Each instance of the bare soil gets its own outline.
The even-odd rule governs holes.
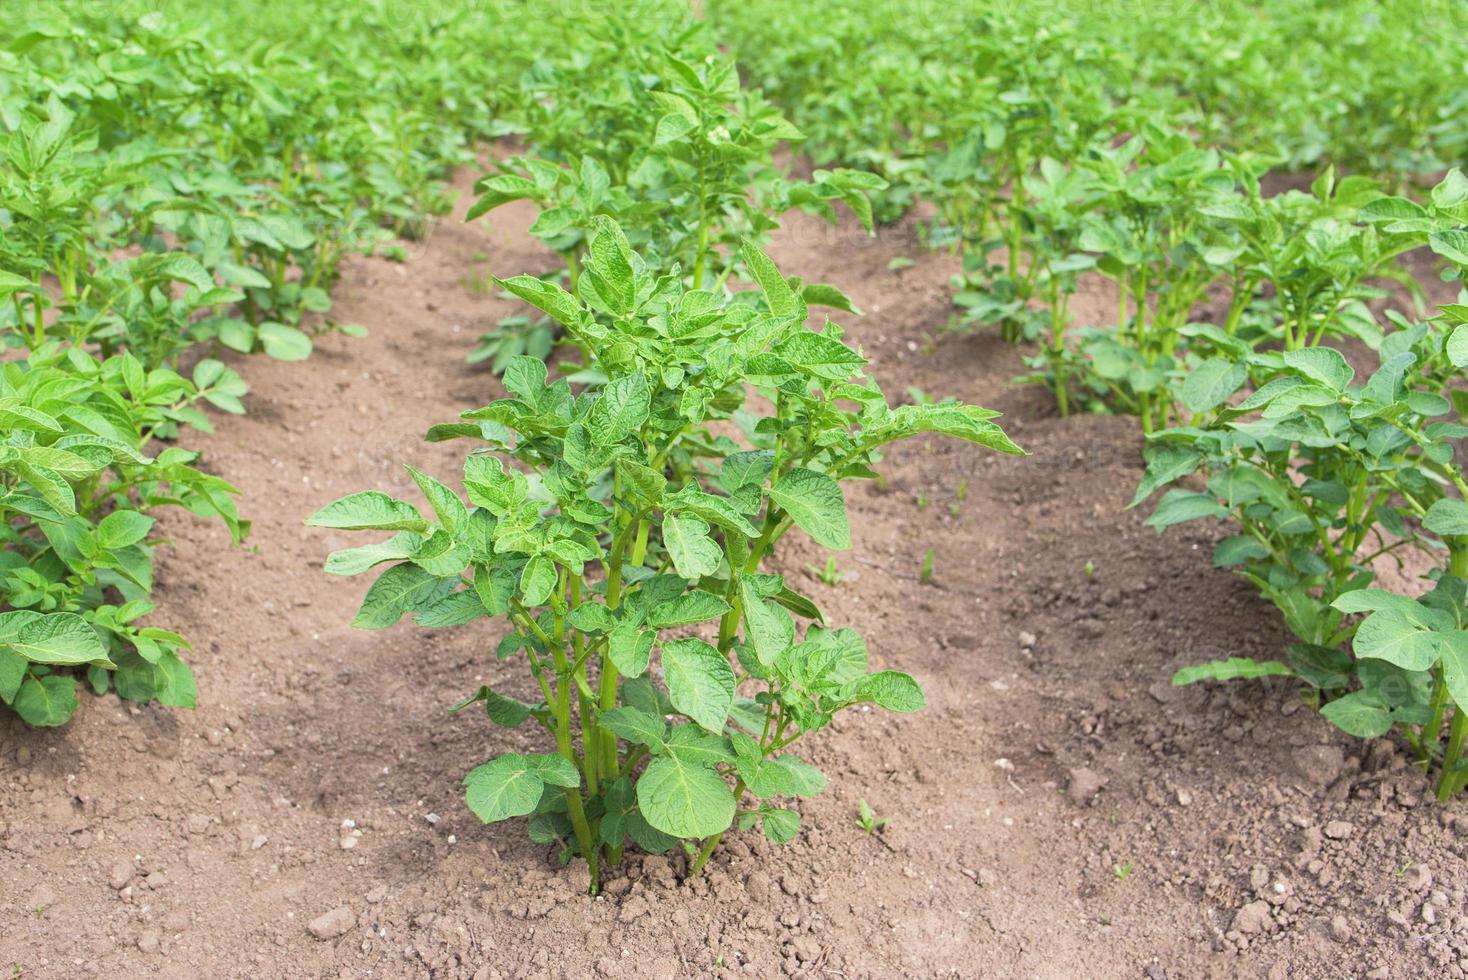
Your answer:
[[[347,626],[366,583],[324,576],[321,560],[351,537],[302,527],[302,518],[337,496],[371,486],[414,499],[402,462],[452,479],[462,447],[422,443],[424,429],[492,398],[498,385],[463,360],[475,337],[513,306],[465,285],[476,272],[545,271],[553,262],[525,232],[531,213],[509,209],[493,228],[442,221],[403,264],[356,258],[336,293],[336,317],[368,327],[368,338],[326,337],[306,363],[236,360],[252,387],[246,418],[220,418],[216,436],[189,436],[213,470],[237,483],[255,529],[245,548],[231,549],[222,528],[181,516],[167,519],[156,620],[194,638],[200,709],[181,712],[88,697],[70,726],[41,733],[0,721],[0,965],[27,978],[78,977],[886,977],[1461,977],[1468,973],[1468,805],[1433,803],[1428,783],[1393,743],[1358,744],[1313,715],[1286,681],[1172,688],[1176,667],[1225,655],[1275,656],[1287,638],[1275,612],[1241,580],[1209,567],[1213,534],[1184,528],[1159,538],[1127,505],[1142,471],[1138,430],[1131,418],[1057,417],[1044,391],[1008,383],[1023,370],[1020,351],[989,335],[945,335],[953,257],[921,248],[910,223],[867,237],[853,226],[792,219],[774,251],[784,272],[844,286],[867,315],[843,318],[890,396],[910,388],[996,407],[1031,457],[1015,460],[935,437],[899,444],[881,466],[885,479],[850,493],[854,550],[836,558],[845,580],[828,587],[813,574],[826,555],[792,534],[777,561],[837,622],[865,632],[877,662],[916,673],[931,703],[919,716],[851,715],[809,741],[804,752],[832,778],[828,792],[802,804],[802,835],[786,848],[731,834],[702,879],[684,880],[684,858],[633,858],[597,899],[585,897],[585,872],[526,840],[522,823],[483,826],[462,804],[459,782],[467,769],[502,750],[539,747],[531,731],[510,733],[444,707],[482,683],[528,695],[527,677],[493,658],[498,626],[356,632]],[[1073,305],[1080,320],[1115,309],[1099,281]],[[854,825],[859,797],[891,821],[876,835]],[[929,548],[935,575],[919,582]]]

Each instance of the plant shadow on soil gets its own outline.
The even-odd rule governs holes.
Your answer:
[[[1127,504],[1143,468],[1134,420],[1088,415],[1059,420],[1043,390],[1009,383],[1024,370],[1020,352],[991,334],[945,334],[954,257],[919,247],[913,218],[868,240],[850,221],[834,228],[794,215],[771,251],[785,273],[846,288],[866,316],[839,316],[891,398],[910,387],[995,407],[1030,457],[1015,460],[933,436],[895,445],[879,468],[885,479],[848,492],[855,549],[835,558],[844,580],[828,586],[815,573],[828,556],[797,534],[781,546],[776,568],[818,601],[832,624],[859,627],[877,664],[914,672],[930,702],[916,717],[855,712],[801,745],[832,780],[825,795],[802,802],[802,835],[786,848],[731,834],[702,879],[684,881],[685,858],[632,858],[596,900],[584,896],[585,872],[526,840],[521,822],[484,827],[463,806],[458,784],[468,768],[500,751],[542,747],[537,732],[497,730],[475,711],[449,716],[445,706],[482,683],[528,697],[529,679],[491,656],[498,628],[486,621],[451,631],[349,629],[364,583],[324,576],[321,561],[353,536],[301,527],[302,518],[339,495],[370,487],[417,499],[402,462],[453,479],[464,447],[421,442],[425,428],[493,398],[498,385],[463,361],[475,338],[514,306],[462,285],[469,273],[541,271],[553,263],[526,231],[533,214],[510,206],[488,227],[443,220],[403,263],[354,258],[336,294],[335,317],[369,328],[364,339],[328,336],[305,364],[233,358],[250,383],[249,414],[188,442],[240,490],[255,533],[241,550],[205,522],[167,518],[156,620],[194,638],[201,707],[190,714],[90,698],[62,731],[29,732],[12,720],[0,734],[0,872],[9,900],[0,918],[0,964],[20,964],[26,976],[332,977],[713,976],[1223,977],[1462,976],[1468,961],[1464,807],[1432,805],[1428,784],[1391,743],[1355,744],[1309,712],[1286,681],[1172,688],[1175,668],[1220,656],[1277,657],[1287,638],[1275,612],[1236,577],[1210,568],[1215,531],[1181,528],[1159,538]],[[1106,283],[1086,281],[1073,306],[1079,321],[1115,310]],[[859,797],[891,822],[873,836],[855,826]],[[930,548],[933,580],[919,581]]]

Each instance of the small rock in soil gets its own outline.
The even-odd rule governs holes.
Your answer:
[[[1272,928],[1273,924],[1268,903],[1261,900],[1250,903],[1239,909],[1234,918],[1231,929],[1245,935],[1251,935],[1260,933]]]
[[[1018,638],[1021,649],[1029,650],[1034,648],[1037,642],[1037,638],[1034,633],[1027,631],[1020,631]]]
[[[1324,828],[1324,835],[1328,838],[1335,840],[1343,840],[1349,838],[1354,831],[1354,827],[1350,822],[1335,820],[1327,823]]]
[[[131,860],[125,859],[120,859],[113,865],[109,875],[109,885],[115,890],[120,890],[127,886],[134,874],[134,866]]]
[[[139,936],[136,943],[139,950],[145,953],[152,953],[157,952],[160,946],[161,937],[159,931],[155,929],[149,929],[143,931]]]
[[[1344,766],[1344,756],[1339,748],[1329,745],[1316,745],[1299,748],[1294,752],[1292,758],[1301,776],[1311,783],[1322,787],[1330,785],[1338,778]]]
[[[356,926],[356,916],[348,907],[339,907],[312,920],[308,926],[308,930],[316,939],[327,940],[337,938]]]
[[[1067,793],[1068,797],[1073,804],[1079,806],[1088,806],[1094,803],[1096,797],[1106,783],[1106,779],[1087,768],[1070,769]]]
[[[1329,924],[1329,934],[1331,939],[1338,943],[1346,943],[1350,941],[1352,933],[1348,922],[1344,916],[1339,914],[1332,917]]]

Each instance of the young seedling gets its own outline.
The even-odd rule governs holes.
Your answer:
[[[919,579],[921,584],[930,584],[933,580],[935,555],[934,549],[930,548],[926,550],[922,564]]]
[[[1112,869],[1115,876],[1119,881],[1124,882],[1128,880],[1135,870],[1133,861],[1113,864]]]
[[[315,526],[394,532],[387,542],[332,554],[328,570],[353,575],[390,563],[367,592],[355,625],[383,629],[410,612],[421,627],[450,627],[489,617],[504,624],[497,656],[523,660],[533,683],[531,701],[483,687],[456,707],[483,704],[492,722],[511,727],[534,721],[554,745],[551,751],[504,753],[471,771],[465,781],[468,806],[487,823],[527,815],[532,839],[561,845],[588,862],[594,892],[604,864],[619,863],[629,841],[650,852],[695,845],[697,874],[729,828],[762,825],[766,837],[784,843],[798,833],[799,812],[776,801],[820,792],[826,779],[787,749],[803,735],[824,729],[836,712],[859,703],[912,712],[924,703],[915,681],[896,670],[871,671],[865,643],[853,630],[828,627],[818,607],[762,566],[791,527],[832,551],[852,545],[841,482],[870,476],[875,452],[889,441],[927,432],[960,437],[1002,452],[1019,453],[984,409],[954,404],[890,407],[835,324],[809,331],[806,304],[760,249],[746,243],[742,258],[760,290],[737,299],[687,287],[680,275],[655,275],[613,221],[595,221],[576,295],[528,275],[500,283],[556,320],[606,380],[580,395],[537,359],[515,358],[503,376],[510,396],[429,431],[429,439],[470,438],[485,444],[466,459],[462,491],[410,470],[432,508],[432,520],[410,504],[369,490],[328,505],[308,521]],[[747,446],[722,434],[738,418]],[[768,410],[746,400],[751,387],[765,395]]]
[[[828,557],[825,565],[822,569],[817,569],[810,566],[806,566],[808,570],[817,576],[827,587],[835,587],[843,580],[844,574],[837,565],[834,557]]]
[[[858,817],[856,821],[856,826],[867,834],[875,834],[881,831],[888,823],[890,818],[883,817],[879,818],[864,798],[858,800]]]

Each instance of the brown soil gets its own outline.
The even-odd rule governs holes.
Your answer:
[[[483,682],[511,692],[529,686],[516,668],[493,659],[496,626],[363,633],[347,627],[366,582],[325,577],[320,561],[350,537],[301,527],[302,518],[334,497],[371,486],[414,498],[401,462],[452,478],[461,447],[420,442],[425,427],[488,400],[496,384],[462,360],[475,336],[512,308],[462,284],[473,271],[542,271],[552,263],[525,233],[529,212],[510,210],[494,229],[442,222],[402,266],[379,259],[352,260],[337,294],[337,316],[369,327],[367,339],[328,337],[302,365],[241,358],[251,413],[192,441],[240,490],[256,529],[246,548],[230,549],[221,528],[174,516],[165,523],[176,544],[161,557],[158,620],[194,638],[201,707],[191,714],[86,697],[76,720],[60,731],[30,732],[11,720],[0,733],[0,964],[28,977],[771,977],[1459,977],[1468,972],[1468,807],[1433,804],[1426,780],[1391,743],[1357,744],[1305,710],[1288,682],[1173,688],[1167,679],[1178,666],[1226,655],[1275,656],[1286,637],[1275,613],[1238,578],[1210,569],[1211,534],[1182,528],[1159,538],[1126,506],[1141,472],[1137,426],[1130,418],[1056,417],[1042,390],[1007,384],[1022,368],[1020,352],[989,336],[944,336],[952,258],[921,249],[908,225],[877,236],[794,218],[774,251],[785,272],[845,286],[868,315],[846,320],[890,395],[910,387],[997,407],[1032,457],[1014,460],[934,437],[896,446],[882,466],[886,481],[850,493],[855,550],[836,559],[846,579],[828,588],[812,572],[826,556],[792,536],[777,564],[823,604],[830,620],[862,629],[878,662],[916,673],[931,703],[919,716],[851,714],[804,748],[833,779],[827,794],[802,803],[803,834],[783,849],[746,834],[721,845],[705,878],[683,881],[684,859],[635,858],[596,900],[584,896],[585,873],[527,841],[520,822],[484,827],[462,804],[458,781],[473,764],[535,739],[444,708]],[[876,836],[853,825],[859,797],[892,821]],[[1076,314],[1113,310],[1103,285],[1087,283]],[[926,550],[935,553],[932,584],[918,581]]]

